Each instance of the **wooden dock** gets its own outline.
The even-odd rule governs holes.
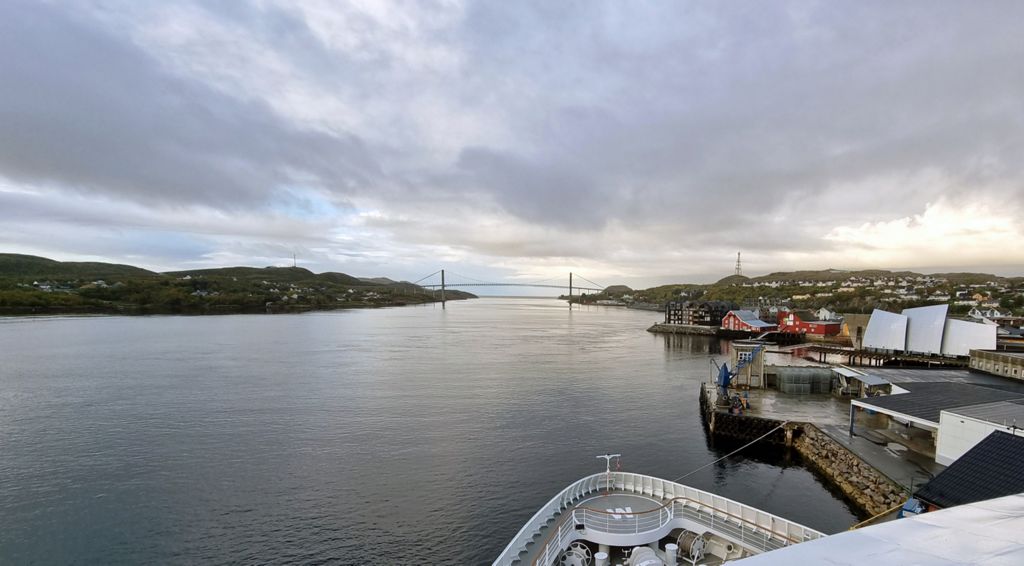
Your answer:
[[[969,366],[969,360],[965,359],[902,353],[889,353],[860,349],[855,349],[823,344],[817,344],[806,347],[806,352],[811,355],[816,354],[819,362],[826,363],[827,355],[834,355],[847,358],[846,365],[855,366],[899,366],[906,365],[926,367],[948,367],[961,368]]]

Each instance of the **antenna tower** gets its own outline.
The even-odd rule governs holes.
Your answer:
[[[742,275],[741,259],[741,255],[740,252],[737,252],[737,257],[735,269],[735,275]]]

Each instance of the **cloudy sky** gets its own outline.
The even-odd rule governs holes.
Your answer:
[[[507,2],[169,1],[112,0],[53,3],[5,0],[0,9],[0,251],[37,254],[59,259],[117,261],[158,269],[290,263],[293,251],[309,269],[414,280],[441,267],[480,279],[538,280],[574,271],[603,284],[709,281],[731,273],[737,251],[742,251],[746,274],[801,268],[979,269],[1024,275],[1024,2]]]

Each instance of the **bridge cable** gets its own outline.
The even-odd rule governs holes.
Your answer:
[[[492,283],[491,281],[487,281],[471,277],[451,271],[450,272],[452,275],[480,283]]]
[[[425,277],[421,277],[412,282],[414,286],[424,279],[428,279],[441,272],[441,270],[439,269],[430,274]]]
[[[574,273],[575,276],[593,285],[602,289],[606,288],[606,287],[589,280],[582,276],[582,275]]]
[[[770,431],[724,456],[714,461],[697,468],[688,473],[671,481],[677,482],[701,470],[717,463],[736,454],[737,453],[761,440],[787,425],[788,421],[787,420]]]

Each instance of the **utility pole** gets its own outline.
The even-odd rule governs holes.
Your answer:
[[[569,299],[568,301],[570,310],[572,309],[572,305],[573,283],[573,274],[574,273],[570,272],[569,277]]]
[[[443,268],[441,271],[441,297],[442,307],[444,310],[446,301],[445,294],[445,271]]]

